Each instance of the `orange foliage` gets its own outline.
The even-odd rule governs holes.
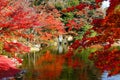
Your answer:
[[[42,35],[41,35],[40,39],[43,40],[48,40],[52,39],[52,37],[53,35],[49,33],[46,33],[46,32]]]

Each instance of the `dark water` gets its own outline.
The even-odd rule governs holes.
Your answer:
[[[99,69],[97,69],[94,65],[94,63],[89,60],[88,60],[87,56],[88,57],[90,50],[88,50],[84,51],[82,55],[78,55],[73,57],[70,57],[68,54],[66,58],[67,46],[62,47],[62,46],[60,47],[47,47],[43,49],[39,52],[37,52],[29,53],[23,56],[24,59],[22,67],[19,69],[21,69],[23,74],[22,76],[18,75],[18,79],[17,77],[16,80],[120,80],[120,75],[110,76],[112,77],[107,77],[108,73],[105,71],[104,73],[100,73]]]

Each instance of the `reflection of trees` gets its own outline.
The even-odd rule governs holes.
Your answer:
[[[51,80],[55,80],[60,76],[62,69],[63,64],[64,62],[64,58],[63,60],[62,56],[57,56],[56,54],[56,56],[51,54],[50,52],[47,52],[37,60],[37,64],[39,67],[37,69],[40,74],[39,77],[39,79],[42,79],[47,80],[47,79]]]
[[[39,78],[41,79],[48,80],[46,79],[55,80],[59,79],[74,80],[79,80],[83,79],[86,80],[84,79],[92,80],[96,80],[94,79],[98,80],[97,78],[99,77],[99,73],[97,69],[93,66],[93,64],[88,63],[90,62],[85,62],[80,58],[79,57],[69,53],[63,54],[57,54],[57,53],[53,51],[50,53],[51,52],[46,52],[46,49],[45,52],[43,48],[42,52],[43,50],[42,54],[41,52],[39,53],[35,53],[36,57],[36,62],[37,63],[33,64],[34,60],[34,54],[29,54],[30,56],[30,64],[28,67],[28,62],[24,63],[24,68],[28,70],[28,73],[26,74],[27,78],[26,76],[27,80],[28,78],[32,80]],[[27,61],[29,60],[24,60]],[[47,49],[48,51],[48,48]]]

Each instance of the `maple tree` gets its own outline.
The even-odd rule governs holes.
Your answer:
[[[101,48],[90,54],[89,59],[90,57],[90,60],[94,61],[96,67],[100,69],[103,73],[104,70],[107,70],[109,73],[108,77],[109,76],[114,75],[119,73],[120,69],[118,64],[119,64],[119,58],[116,56],[118,56],[120,52],[119,49],[111,49],[112,47],[112,43],[113,45],[115,41],[120,38],[119,26],[120,26],[119,22],[120,20],[120,14],[119,10],[115,10],[119,3],[120,4],[119,0],[117,3],[113,3],[112,0],[111,1],[111,5],[108,9],[108,11],[106,17],[103,19],[99,18],[97,19],[93,19],[92,23],[90,23],[94,26],[93,27],[87,30],[83,36],[84,37],[80,40],[77,40],[71,45],[69,49],[74,51],[75,50],[79,49],[79,53],[80,52],[84,49],[86,49],[93,45],[99,44],[100,46],[101,44]],[[90,30],[93,30],[97,32],[97,35],[93,37],[88,37],[90,34],[91,33]],[[114,70],[113,68],[114,66]],[[111,63],[112,62],[114,63]]]
[[[33,43],[34,44],[38,38],[41,39],[40,37],[46,35],[44,36],[49,37],[51,35],[49,30],[54,31],[61,32],[59,33],[64,32],[62,23],[58,20],[54,18],[54,16],[43,13],[43,14],[38,13],[35,7],[31,7],[29,2],[28,2],[25,0],[0,0],[0,32],[1,52],[0,54],[4,54],[4,50],[6,55],[6,51],[7,52],[12,54],[12,57],[18,57],[14,54],[19,53],[30,52],[30,47],[26,46],[28,42],[29,43]],[[45,32],[48,28],[48,32],[49,33]],[[38,35],[39,34],[41,35]],[[51,37],[50,38],[51,40]]]
[[[31,7],[29,7],[29,5],[27,1],[23,0],[22,1],[20,0],[15,1],[17,0],[1,0],[0,5],[0,31],[1,35],[0,36],[0,40],[3,41],[3,42],[8,40],[9,41],[13,41],[11,40],[15,38],[18,39],[18,37],[22,37],[17,35],[19,34],[17,33],[20,33],[22,35],[24,34],[22,34],[25,29],[27,29],[37,26],[41,25],[40,24],[40,22],[38,20],[38,14],[36,14],[34,9]]]
[[[39,34],[41,39],[44,40],[49,40],[53,38],[53,37],[57,37],[59,34],[63,34],[65,32],[64,28],[64,24],[61,22],[59,18],[60,18],[60,14],[58,10],[52,5],[47,4],[45,5],[40,5],[35,7],[35,8],[38,14],[39,13],[40,13],[39,18],[40,23],[41,21],[41,26],[35,29],[35,31]]]
[[[80,4],[75,6],[69,7],[67,8],[62,10],[63,14],[62,15],[63,21],[65,24],[66,31],[73,31],[79,35],[77,36],[73,36],[77,39],[81,39],[82,38],[84,33],[90,28],[93,26],[91,23],[94,19],[100,18],[104,18],[103,17],[104,12],[103,14],[102,10],[99,9],[100,5],[98,8],[97,3],[95,4],[84,2],[80,2],[82,3],[78,3]],[[97,35],[96,34],[94,30],[90,30],[91,36]]]
[[[41,43],[41,40],[49,40],[53,38],[53,36],[58,36],[58,35],[63,33],[64,31],[64,27],[60,20],[59,20],[52,15],[55,15],[50,13],[52,12],[47,12],[49,9],[49,7],[45,7],[43,10],[42,8],[42,11],[40,7],[44,7],[45,6],[37,6],[31,7],[29,2],[24,0],[14,0],[8,1],[10,0],[5,0],[0,2],[1,3],[0,8],[0,31],[1,35],[0,36],[0,40],[4,42],[7,41],[7,43],[12,43],[12,41],[16,40],[23,43],[23,41],[27,43],[24,44],[30,43],[33,44],[37,44]],[[53,10],[56,14],[57,17],[57,13],[59,13],[54,7]],[[40,13],[39,10],[41,10]],[[58,33],[57,35],[55,34]],[[3,49],[6,50],[5,48]],[[2,46],[4,47],[6,46]],[[17,45],[16,47],[18,47]],[[59,14],[58,15],[59,17]]]
[[[18,52],[22,53],[27,51],[28,53],[30,50],[31,49],[22,43],[16,42],[18,41],[13,41],[14,39],[18,40],[21,36],[18,36],[18,32],[19,33],[22,35],[23,35],[22,32],[26,29],[31,28],[37,26],[39,26],[40,25],[38,19],[38,14],[36,14],[34,9],[31,7],[29,7],[29,5],[27,1],[23,0],[0,0],[0,41],[1,45],[0,46],[1,50],[0,51],[1,51],[0,55],[3,54],[4,54],[4,49],[7,52],[11,53],[14,55],[11,57],[15,57],[15,53]],[[0,61],[2,61],[5,63],[1,63],[0,66],[3,66],[1,67],[0,68],[0,78],[12,76],[19,72],[18,68],[16,68],[17,65],[9,58],[2,58],[5,56],[1,57],[0,56]],[[10,65],[8,64],[13,64],[11,65]],[[11,66],[13,65],[14,65],[15,66]],[[9,73],[6,72],[8,71]]]
[[[2,6],[1,4],[0,15],[1,13],[0,18],[0,20],[1,24],[0,22],[1,32],[3,31],[6,32],[17,30],[20,29],[32,28],[30,27],[38,26],[39,24],[38,20],[37,22],[37,17],[38,17],[34,10],[30,7],[29,8],[29,4],[23,0],[24,1],[16,0],[18,1],[11,0],[13,1],[5,0],[3,4],[2,2],[0,3],[7,6]],[[24,6],[23,6],[24,4],[28,4]]]
[[[99,44],[100,45],[100,49],[98,49],[94,52],[90,54],[89,59],[93,61],[94,61],[96,67],[100,69],[103,72],[105,70],[109,71],[109,76],[112,75],[116,74],[120,72],[120,68],[119,66],[120,60],[118,56],[119,56],[120,50],[112,47],[112,45],[116,40],[120,38],[120,31],[119,33],[120,27],[119,29],[120,23],[120,11],[115,8],[120,4],[119,0],[111,0],[110,6],[107,11],[105,18],[99,16],[103,15],[103,13],[96,10],[100,7],[99,3],[103,1],[101,0],[95,0],[96,2],[94,5],[86,3],[80,3],[80,4],[76,6],[72,6],[66,9],[61,11],[61,14],[60,13],[54,6],[48,5],[42,5],[30,7],[29,2],[27,2],[24,0],[0,0],[0,41],[4,44],[0,47],[4,47],[1,49],[7,51],[5,52],[13,53],[13,54],[17,52],[19,53],[30,52],[30,47],[27,47],[23,42],[34,44],[39,44],[41,41],[48,40],[52,39],[65,32],[64,28],[66,27],[68,28],[68,32],[72,30],[80,31],[81,30],[86,26],[84,25],[90,26],[86,31],[85,29],[82,39],[76,40],[75,41],[71,46],[70,44],[69,51],[63,56],[55,56],[48,52],[44,55],[38,59],[38,65],[42,65],[39,71],[43,73],[38,77],[41,78],[45,78],[47,77],[43,75],[49,74],[47,78],[53,77],[54,78],[59,77],[62,71],[62,66],[65,62],[66,60],[66,65],[70,68],[76,69],[77,68],[81,68],[81,64],[78,57],[77,59],[75,56],[77,54],[73,53],[77,51],[80,53],[84,50],[88,48],[97,44],[98,45]],[[60,20],[61,15],[65,15],[69,15],[69,13],[71,17],[68,20],[64,18],[66,20],[65,25]],[[92,31],[96,31],[97,34],[94,36],[90,36],[90,35]],[[57,66],[58,70],[53,68]],[[44,72],[47,68],[48,72]],[[44,63],[49,63],[45,66]],[[17,42],[13,40],[16,38]],[[99,17],[94,17],[97,15]],[[55,72],[58,71],[57,73]]]

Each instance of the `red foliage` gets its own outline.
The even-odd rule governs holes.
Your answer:
[[[86,8],[87,7],[89,7],[90,10],[101,7],[97,4],[99,3],[103,1],[104,0],[96,0],[96,4],[92,5],[93,4],[84,3],[80,3],[79,5],[66,8],[67,9],[65,9],[61,11],[65,13],[68,12],[72,12],[76,10],[80,11]]]
[[[119,56],[118,58],[120,51],[115,49],[111,50],[110,51],[111,46],[114,42],[115,40],[120,38],[120,12],[118,11],[114,11],[115,7],[116,6],[117,6],[119,2],[117,3],[111,2],[114,3],[110,5],[113,5],[109,8],[111,8],[111,12],[108,12],[107,16],[103,19],[94,19],[92,23],[93,27],[87,31],[86,32],[83,36],[83,39],[82,40],[78,40],[74,42],[70,48],[70,52],[74,51],[75,50],[79,48],[77,47],[85,48],[90,47],[90,46],[98,44],[102,46],[102,47],[95,52],[90,54],[90,56],[89,56],[91,60],[95,62],[96,67],[97,67],[102,71],[106,70],[109,71],[109,76],[112,75],[116,75],[114,74],[120,73],[120,66],[119,68],[120,61]],[[98,33],[97,36],[93,37],[88,37],[89,33],[90,35],[90,30],[93,30],[97,32]]]
[[[88,6],[88,4],[84,3],[82,3],[80,4],[75,7],[77,10],[81,10]]]
[[[78,40],[74,41],[74,43],[69,47],[75,50],[81,45],[80,41]],[[75,44],[75,45],[74,46],[74,44]]]
[[[96,7],[93,5],[89,5],[89,9],[92,10]]]
[[[2,9],[0,9],[0,26],[1,30],[0,31],[5,31],[3,32],[7,31],[11,31],[20,29],[24,29],[32,27],[37,26],[39,25],[38,18],[38,16],[33,9],[29,7],[29,5],[22,6],[25,4],[29,4],[23,0],[24,1],[19,0],[15,1],[14,0],[10,1],[8,0],[4,0],[6,1],[1,2],[1,4],[5,4],[7,6],[1,5],[0,6]]]
[[[102,25],[103,21],[103,19],[93,19],[92,24],[96,27],[98,27]]]
[[[111,50],[113,51],[107,51],[109,50],[103,51],[98,51],[94,53],[92,53],[89,57],[90,60],[93,60],[97,68],[98,68],[102,71],[106,71],[105,70],[109,71],[109,76],[112,75],[118,74],[120,71],[120,66],[119,68],[120,61],[120,57],[119,59],[120,53],[120,51],[116,49]]]
[[[26,35],[28,34],[24,32],[27,32],[23,29],[28,29],[33,27],[40,26],[40,24],[39,20],[38,15],[33,8],[29,6],[29,3],[25,0],[0,0],[0,35],[1,33],[0,37],[1,41],[4,41],[2,42],[6,41],[4,45],[4,50],[6,50],[8,52],[13,52],[11,53],[18,52],[22,53],[22,51],[25,52],[29,52],[30,48],[26,46],[21,43],[6,42],[9,40],[17,37],[18,40],[18,36],[21,37],[23,36],[25,38],[33,38],[33,36],[31,35]]]
[[[54,30],[57,31],[57,32],[62,33],[64,32],[64,27],[62,23],[60,20],[54,18],[54,16],[50,15],[49,16],[44,15],[42,16],[43,18],[45,17],[44,22],[43,23],[44,25],[43,26],[44,26],[44,28],[46,28],[46,29]],[[43,16],[44,16],[44,17]]]
[[[114,11],[115,7],[118,5],[120,5],[120,0],[110,0],[110,6],[107,10],[107,14],[108,14]]]
[[[17,42],[5,42],[3,47],[3,51],[4,50],[11,53],[15,53],[16,52],[21,53],[26,52],[30,52],[30,48],[21,43]]]
[[[120,13],[118,12],[110,12],[112,13],[108,13],[110,14],[104,18],[106,19],[97,19],[93,20],[93,23],[94,27],[92,29],[98,32],[99,35],[95,37],[91,38],[89,38],[85,39],[91,41],[91,43],[97,42],[100,43],[104,43],[109,42],[110,44],[114,44],[113,43],[115,39],[119,39],[120,38],[119,34],[120,36],[119,30],[120,30],[119,26],[120,26],[119,22],[120,24],[119,20],[120,22],[120,18],[118,17],[120,17]]]
[[[95,1],[97,4],[103,1],[104,0],[95,0]]]
[[[20,39],[19,41],[24,38],[27,41],[32,41],[34,39],[35,42],[38,38],[41,39],[50,39],[55,35],[52,35],[57,33],[57,35],[62,34],[64,31],[64,27],[61,21],[55,18],[54,16],[47,13],[46,15],[45,13],[41,14],[37,13],[37,10],[36,12],[35,8],[30,7],[30,3],[25,0],[1,0],[0,3],[0,34],[0,40],[4,42],[5,40],[6,42],[4,44],[4,48],[2,48],[8,52],[12,52],[13,53],[18,52],[22,53],[25,52],[29,52],[30,48],[26,46],[21,43],[8,42],[6,41],[11,41],[11,39],[15,38]],[[54,8],[54,12],[58,12],[55,10]],[[42,38],[39,38],[40,37]]]
[[[62,11],[64,12],[70,12],[75,10],[75,7],[73,6],[69,8],[65,8],[67,9]]]
[[[86,4],[87,3],[80,3],[79,5],[70,7],[65,9],[66,10],[61,11],[64,12],[71,12],[75,10],[81,10],[90,5]]]
[[[12,77],[17,73],[20,71],[21,70],[19,70],[15,67],[15,63],[11,61],[11,59],[4,57],[6,56],[1,56],[0,54],[0,79],[6,77]]]
[[[79,24],[74,21],[76,20],[69,20],[67,24],[65,25],[69,28],[68,31],[71,31],[73,29],[79,30],[81,27]]]
[[[40,27],[37,27],[36,30],[38,34],[42,35],[42,37],[46,37],[46,34],[49,34],[54,36],[57,35],[61,34],[65,32],[64,28],[64,24],[60,21],[59,16],[60,18],[60,14],[58,10],[56,9],[54,8],[56,7],[49,5],[44,5],[46,6],[39,5],[41,6],[35,7],[35,8],[37,12],[38,12],[42,12],[40,14],[38,13],[39,15],[39,20],[41,24]]]

